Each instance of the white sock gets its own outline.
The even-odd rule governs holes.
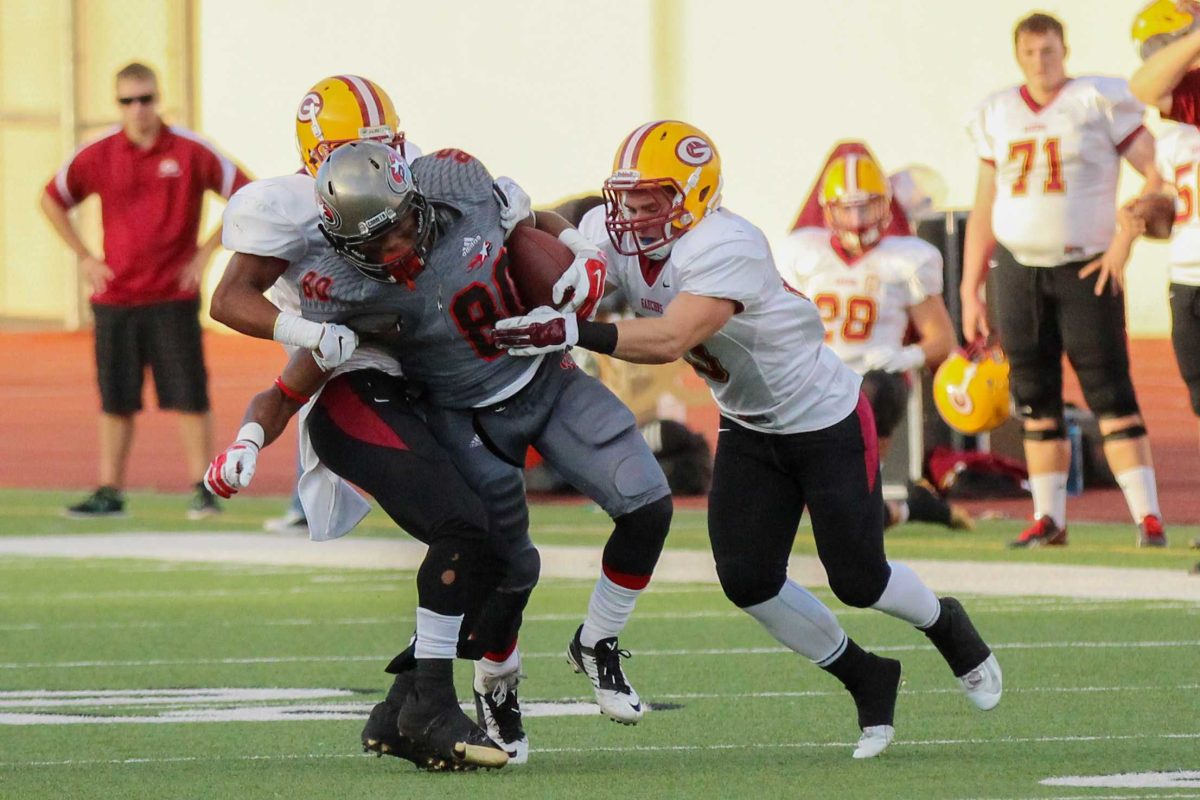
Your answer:
[[[485,658],[476,661],[474,665],[474,689],[481,693],[485,691],[484,679],[493,678],[507,675],[520,669],[520,655],[519,648],[514,648],[507,658],[502,661],[495,661]]]
[[[1035,518],[1044,516],[1051,518],[1060,529],[1066,528],[1066,495],[1067,473],[1063,472],[1051,472],[1030,475],[1029,482],[1033,497]]]
[[[416,659],[455,659],[457,655],[457,647],[463,616],[449,616],[437,614],[422,607],[417,607],[417,625],[415,655]]]
[[[902,563],[890,562],[891,575],[888,583],[879,599],[872,607],[889,615],[903,620],[919,628],[926,628],[934,623],[940,614],[940,604],[936,596],[921,580],[912,569]]]
[[[619,636],[629,620],[641,591],[620,586],[602,574],[595,585],[589,603],[588,612],[580,634],[580,644],[586,647],[592,647],[602,639]]]
[[[1124,496],[1135,523],[1141,523],[1145,516],[1152,515],[1161,518],[1157,494],[1155,474],[1153,467],[1147,466],[1139,466],[1123,471],[1115,476]]]
[[[847,637],[831,610],[812,594],[789,579],[775,597],[761,603],[743,609],[757,620],[781,644],[819,664],[825,664],[835,659],[846,647]]]

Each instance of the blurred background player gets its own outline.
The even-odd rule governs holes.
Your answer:
[[[870,403],[876,422],[881,458],[889,451],[892,433],[905,417],[910,383],[908,373],[926,366],[935,370],[955,346],[954,330],[942,298],[943,266],[939,250],[915,236],[888,234],[893,222],[891,188],[877,161],[861,145],[831,158],[816,188],[826,227],[804,227],[790,233],[777,264],[784,281],[809,297],[819,310],[825,329],[825,343],[862,378],[862,391]],[[889,527],[909,520],[931,522],[957,529],[970,529],[973,524],[966,510],[949,505],[925,480],[910,484],[906,501],[887,501]],[[910,323],[916,331],[915,342],[905,345]]]
[[[609,323],[581,321],[546,306],[496,324],[496,342],[518,356],[550,354],[574,345],[638,363],[668,363],[684,357],[706,381],[721,412],[707,525],[720,583],[727,597],[791,650],[806,657],[841,681],[855,701],[861,734],[854,758],[875,757],[891,743],[901,663],[868,653],[846,635],[832,612],[813,594],[787,577],[788,560],[804,508],[809,510],[818,554],[837,598],[848,605],[879,610],[916,626],[936,645],[973,705],[986,711],[1000,702],[1003,678],[998,664],[957,599],[937,597],[908,566],[886,560],[883,535],[884,509],[873,415],[859,388],[861,379],[822,344],[824,333],[816,306],[785,285],[777,271],[765,236],[753,224],[721,207],[723,182],[720,157],[710,138],[692,124],[662,119],[639,126],[620,145],[604,190],[608,206],[585,215],[580,231],[608,252],[610,282],[626,295],[639,318]]]
[[[199,292],[204,272],[221,239],[219,227],[203,244],[197,244],[205,193],[212,190],[226,200],[249,180],[242,170],[199,135],[180,127],[167,125],[159,115],[160,99],[157,77],[149,67],[135,61],[116,74],[116,97],[122,125],[78,150],[45,187],[40,206],[60,237],[79,256],[79,265],[91,285],[97,374],[101,400],[99,487],[91,496],[66,510],[68,517],[91,517],[123,515],[126,469],[134,434],[134,415],[141,410],[145,367],[151,368],[159,407],[179,412],[181,434],[189,473],[196,481],[187,517],[198,520],[221,510],[202,480],[212,446],[212,423],[199,318]],[[68,211],[93,193],[101,198],[104,257],[95,257],[83,242]]]
[[[346,74],[327,77],[310,87],[299,103],[295,117],[296,145],[304,168],[294,174],[255,181],[233,197],[225,214],[224,246],[234,252],[212,297],[210,313],[213,318],[244,334],[280,341],[289,352],[297,348],[316,350],[325,366],[336,366],[329,361],[338,340],[319,325],[305,322],[300,316],[301,278],[311,265],[313,254],[325,246],[318,230],[314,176],[327,155],[345,142],[364,140],[385,142],[411,159],[420,155],[420,150],[405,138],[392,99],[378,84],[360,76]],[[266,529],[278,532],[308,533],[308,524],[297,490],[285,515],[265,522]],[[298,481],[304,467],[298,463]]]
[[[1010,385],[1024,426],[1024,446],[1034,504],[1034,522],[1010,546],[1066,545],[1066,497],[1070,452],[1064,420],[1061,359],[1064,349],[1078,377],[1087,403],[1099,420],[1106,457],[1138,526],[1137,544],[1164,547],[1165,541],[1148,438],[1130,377],[1123,272],[1136,231],[1117,224],[1116,195],[1121,157],[1147,178],[1143,192],[1158,190],[1153,137],[1142,127],[1143,109],[1120,79],[1092,76],[1068,77],[1065,66],[1067,51],[1062,23],[1050,15],[1035,13],[1020,21],[1014,31],[1015,56],[1026,83],[991,94],[973,113],[967,126],[980,158],[975,203],[967,224],[961,293],[963,335],[968,344],[990,333],[986,306],[980,295],[995,245],[999,243],[988,299],[994,307],[999,338],[1011,366]]]

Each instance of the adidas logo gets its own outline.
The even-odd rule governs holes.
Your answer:
[[[471,253],[482,241],[482,235],[477,235],[473,237],[464,237],[461,255],[464,257]]]
[[[469,444],[469,448],[475,448],[484,446],[479,435],[475,434]]]

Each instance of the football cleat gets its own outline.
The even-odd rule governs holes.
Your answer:
[[[1167,546],[1167,537],[1160,518],[1153,515],[1146,515],[1138,527],[1137,547],[1156,547],[1161,548]]]
[[[894,737],[894,727],[890,725],[882,725],[865,727],[852,755],[856,759],[872,758],[883,752],[889,745]]]
[[[410,739],[424,757],[423,768],[433,771],[445,771],[476,768],[502,768],[509,760],[507,752],[489,738],[487,734],[463,712],[457,701],[452,686],[434,688],[421,691],[415,686],[405,699],[397,716],[397,726],[400,734]]]
[[[529,741],[524,729],[517,691],[517,687],[522,676],[518,668],[501,676],[483,676],[477,667],[473,688],[478,722],[492,740],[499,744],[508,754],[510,764],[523,764],[528,761]]]
[[[870,758],[879,755],[893,740],[895,731],[893,726],[896,701],[901,681],[901,665],[899,661],[868,653],[869,670],[851,692],[857,710],[859,726],[863,732],[852,756],[857,759]]]
[[[631,658],[629,651],[619,649],[616,637],[601,639],[591,648],[583,646],[580,640],[582,624],[577,630],[567,649],[567,658],[576,673],[585,673],[593,685],[595,696],[602,714],[617,722],[628,725],[634,725],[642,718],[644,710],[638,694],[627,681],[621,668],[621,658]]]
[[[1031,526],[1021,533],[1019,537],[1008,544],[1008,548],[1028,548],[1046,545],[1051,546],[1065,546],[1068,542],[1068,535],[1066,526],[1060,529],[1051,517],[1045,516],[1037,518]]]
[[[969,701],[981,710],[990,710],[999,703],[1002,692],[1002,674],[995,656],[980,635],[960,602],[954,597],[942,597],[938,599],[942,611],[934,624],[923,631],[941,654],[957,678]]]
[[[990,654],[979,666],[958,678],[969,701],[982,711],[992,710],[1000,701],[1003,687],[1002,671],[994,654]]]

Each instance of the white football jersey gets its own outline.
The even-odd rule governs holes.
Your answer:
[[[1049,267],[1090,257],[1107,250],[1115,229],[1117,184],[1122,150],[1141,129],[1145,109],[1130,93],[1125,79],[1084,75],[1069,80],[1047,105],[1039,106],[1024,87],[1013,87],[993,94],[971,115],[967,126],[980,158],[996,166],[996,193],[991,224],[997,240],[1023,265]]]
[[[684,357],[707,382],[722,413],[747,428],[773,433],[794,433],[820,430],[836,424],[853,412],[858,402],[860,378],[823,345],[824,330],[815,306],[801,295],[788,291],[775,268],[769,245],[763,233],[743,218],[723,209],[709,215],[675,243],[668,259],[659,261],[615,254],[604,226],[604,206],[591,210],[580,223],[580,232],[607,252],[609,281],[622,291],[637,316],[658,317],[679,293],[728,299],[738,304],[738,312],[716,333]]]
[[[1177,194],[1177,215],[1170,246],[1170,282],[1200,287],[1200,183],[1200,130],[1191,125],[1177,124],[1156,140],[1156,164],[1165,181],[1175,185]]]
[[[222,241],[227,249],[259,256],[279,258],[289,263],[287,269],[271,288],[270,299],[284,313],[300,314],[300,294],[304,277],[321,259],[331,257],[333,251],[319,230],[314,178],[305,172],[255,181],[245,186],[231,198],[224,211]],[[334,370],[334,375],[359,369],[375,368],[396,375],[402,374],[399,363],[392,355],[372,345],[360,345],[351,358]]]
[[[941,254],[934,246],[914,236],[887,236],[857,259],[850,259],[834,244],[832,231],[822,228],[804,228],[791,233],[781,250],[778,267],[784,281],[809,297],[818,309],[825,327],[825,341],[843,361],[860,375],[867,371],[862,356],[873,348],[901,348],[909,323],[908,309],[930,297],[942,294],[943,275]]]

